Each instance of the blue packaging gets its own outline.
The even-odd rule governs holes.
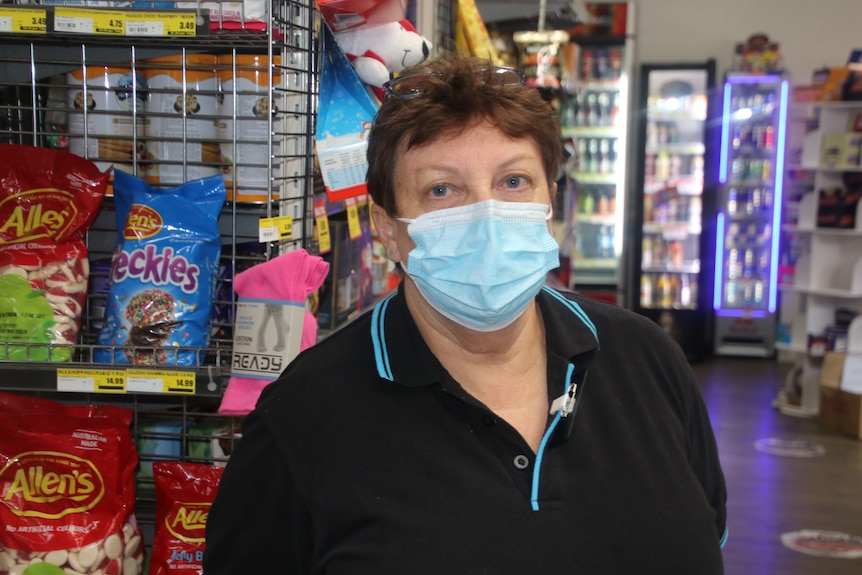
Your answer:
[[[110,281],[103,326],[99,332],[98,343],[114,349],[96,348],[94,355],[95,362],[125,365],[159,366],[166,365],[191,366],[200,364],[198,349],[208,346],[221,245],[217,220],[226,198],[224,182],[220,175],[191,181],[174,188],[153,188],[143,179],[121,171],[114,171],[114,198],[119,238],[111,258]]]

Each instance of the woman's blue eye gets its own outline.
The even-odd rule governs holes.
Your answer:
[[[521,187],[526,184],[526,179],[522,176],[509,176],[506,180],[507,187],[512,188],[517,188]]]
[[[449,192],[449,187],[441,184],[442,185],[436,185],[431,188],[430,192],[432,196],[439,197],[445,196]]]

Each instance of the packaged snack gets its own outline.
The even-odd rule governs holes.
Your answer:
[[[92,162],[65,151],[0,143],[0,297],[0,342],[22,345],[0,346],[0,359],[16,361],[68,361],[71,355],[69,347],[51,347],[47,344],[72,344],[76,342],[86,299],[89,275],[88,254],[84,236],[97,213],[106,189],[109,172],[103,172]]]
[[[32,572],[46,575],[74,573],[80,575],[136,575],[141,574],[144,556],[141,530],[134,516],[135,497],[133,481],[138,456],[129,431],[132,414],[130,410],[114,406],[68,405],[48,400],[0,392],[0,475],[0,573]]]
[[[149,567],[149,575],[168,575],[174,573],[201,575],[203,556],[206,544],[205,539],[206,520],[223,472],[222,467],[186,462],[160,461],[152,463],[156,490],[156,518],[155,533]]]
[[[188,366],[197,365],[200,361],[198,350],[208,345],[221,245],[217,219],[225,199],[225,186],[220,175],[191,181],[174,188],[153,188],[143,179],[117,171],[114,181],[118,242],[112,255],[110,282],[104,321],[98,340],[99,344],[113,348],[96,348],[94,355],[95,362],[155,366],[167,365]]]

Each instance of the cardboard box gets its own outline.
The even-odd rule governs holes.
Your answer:
[[[862,144],[862,133],[852,132],[844,133],[828,133],[822,135],[821,156],[821,165],[826,167],[835,168],[858,168],[860,164],[860,144]]]
[[[831,228],[852,229],[856,228],[856,220],[857,208],[862,192],[858,189],[831,188],[819,190],[818,197],[817,216],[816,225],[821,228]]]
[[[819,415],[818,417],[820,426],[826,429],[857,438],[862,440],[862,395],[842,389],[842,382],[845,378],[844,370],[848,354],[844,352],[829,352],[824,356],[820,379]]]

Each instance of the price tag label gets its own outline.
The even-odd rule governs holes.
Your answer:
[[[314,202],[314,215],[317,227],[318,245],[318,250],[320,254],[328,253],[331,249],[331,238],[325,200],[318,200]]]
[[[45,34],[47,31],[47,19],[45,10],[37,10],[3,7],[0,11],[0,32],[24,33]]]
[[[97,34],[112,35],[117,35],[122,36],[125,32],[125,18],[123,14],[119,12],[110,11],[100,12],[93,16],[93,33]]]
[[[127,369],[126,374],[126,387],[129,392],[180,394],[194,394],[196,377],[193,371],[146,370],[140,369]]]
[[[279,216],[271,218],[263,218],[260,220],[259,233],[259,241],[264,242],[292,239],[293,220],[293,216]]]
[[[57,7],[54,13],[54,31],[64,33],[76,33],[106,35],[163,37],[168,36],[195,36],[197,32],[196,15],[192,12],[146,12],[79,8]]]
[[[95,10],[56,7],[54,13],[54,31],[60,33],[75,33],[92,34],[94,30],[94,23],[93,18],[101,16],[100,12]]]
[[[191,395],[195,393],[195,385],[196,377],[194,371],[173,371],[166,372],[163,378],[164,383],[163,392],[171,394],[186,394]]]
[[[62,368],[57,370],[57,391],[99,393],[126,393],[126,372],[122,370],[106,370],[74,369]]]
[[[348,225],[348,232],[350,239],[354,240],[359,238],[361,235],[361,228],[358,214],[358,210],[355,198],[346,198],[345,203]]]
[[[128,392],[160,393],[164,386],[164,381],[158,372],[146,370],[128,369],[126,372],[126,384]]]
[[[195,36],[197,32],[196,14],[192,13],[154,12],[126,12],[126,36]]]

